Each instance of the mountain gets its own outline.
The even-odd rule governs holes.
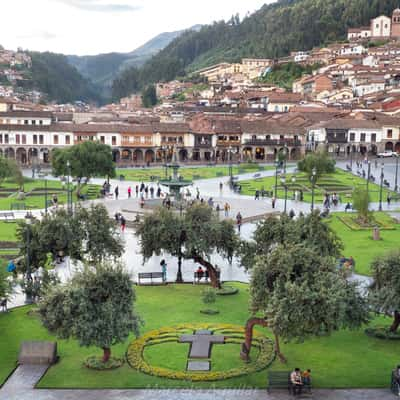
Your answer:
[[[130,53],[109,53],[90,56],[81,56],[71,55],[67,56],[68,62],[72,65],[85,77],[91,80],[94,84],[102,89],[103,95],[109,96],[111,85],[116,76],[124,70],[130,67],[140,67],[153,56],[186,31],[198,31],[202,26],[196,25],[187,30],[183,30],[161,33]]]
[[[400,6],[400,0],[278,0],[277,2],[263,6],[260,10],[240,21],[238,17],[233,17],[228,21],[222,21],[203,27],[198,31],[187,31],[175,39],[166,47],[145,63],[140,69],[132,68],[116,79],[114,86],[120,88],[124,85],[122,79],[136,84],[131,89],[140,88],[154,82],[171,80],[199,69],[222,61],[237,62],[246,57],[275,58],[287,55],[292,51],[309,49],[346,38],[347,29],[351,27],[369,25],[370,19],[382,14],[390,15],[394,9]],[[119,89],[115,94],[122,94]],[[126,91],[131,90],[127,84]]]

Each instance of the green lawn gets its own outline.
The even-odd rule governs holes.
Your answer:
[[[340,196],[342,202],[352,201],[352,192],[355,187],[362,186],[366,187],[366,180],[337,168],[334,174],[324,174],[317,182],[315,190],[315,203],[322,203],[326,192],[330,194],[336,193]],[[311,203],[312,196],[311,185],[305,174],[301,173],[295,174],[287,174],[286,179],[288,190],[288,198],[293,198],[294,192],[302,190],[304,194],[304,201]],[[259,179],[244,181],[240,182],[242,189],[241,194],[254,196],[256,190],[274,191],[276,177],[268,177]],[[378,202],[380,189],[379,185],[370,183],[369,188],[371,202]],[[280,176],[278,176],[278,198],[285,198],[285,192],[281,182]],[[386,197],[388,193],[387,189],[383,189],[383,201],[386,201]],[[293,184],[292,178],[295,176],[296,180]]]
[[[343,213],[335,213],[331,215],[328,223],[336,232],[341,239],[344,245],[344,250],[343,252],[346,257],[352,256],[356,262],[356,272],[365,275],[370,275],[370,264],[375,257],[388,251],[398,249],[400,240],[400,224],[393,223],[395,230],[381,230],[381,241],[374,241],[372,238],[372,229],[364,230],[352,230],[339,219]]]
[[[229,176],[229,166],[209,166],[207,167],[184,167],[180,168],[179,173],[183,178],[192,180],[216,178],[217,177]],[[165,178],[165,168],[158,167],[160,168],[146,168],[124,169],[117,169],[117,177],[124,175],[126,180],[137,181],[151,181],[152,176],[154,181]],[[233,166],[233,174],[236,175],[273,169],[271,166],[260,166],[256,164],[243,164],[239,166]],[[171,176],[171,170],[167,173]]]
[[[383,341],[369,337],[361,330],[356,332],[342,331],[332,336],[309,340],[302,344],[282,344],[282,349],[288,360],[288,365],[282,365],[277,359],[270,367],[275,370],[287,370],[296,366],[312,369],[315,387],[387,387],[390,371],[398,362],[398,354],[400,350],[400,342],[392,341]],[[137,287],[138,311],[145,321],[143,332],[163,327],[169,327],[180,323],[207,322],[230,323],[243,325],[248,317],[248,286],[244,284],[234,283],[240,290],[238,295],[218,297],[215,307],[221,311],[218,316],[209,316],[198,313],[204,307],[200,298],[201,287],[190,285],[171,285],[159,287]],[[74,340],[58,340],[60,362],[51,368],[40,382],[38,387],[75,388],[101,388],[192,387],[191,382],[168,380],[143,374],[132,369],[126,364],[120,369],[104,372],[96,372],[82,367],[82,362],[85,357],[92,354],[101,354],[99,349],[80,348]],[[0,314],[0,383],[4,380],[15,366],[20,340],[54,340],[41,326],[37,318],[26,314],[29,308],[19,308],[8,314]],[[166,366],[180,370],[184,367],[188,345],[167,343],[144,350],[146,359],[160,366]],[[212,383],[194,383],[193,388],[209,388],[266,387],[266,370],[245,376]],[[238,345],[215,345],[212,352],[212,366],[221,370],[241,364]],[[129,342],[113,347],[114,355],[122,357],[126,351]],[[382,323],[384,319],[378,319],[374,322]],[[265,329],[260,331],[269,334]]]
[[[33,180],[26,177],[24,184],[24,191],[26,195],[25,200],[18,200],[17,198],[19,189],[17,184],[11,181],[2,182],[0,189],[0,210],[12,210],[12,204],[20,204],[24,203],[27,209],[45,209],[45,180]],[[66,188],[62,185],[60,181],[49,181],[47,183],[47,199],[51,200],[55,194],[58,199],[59,204],[65,204],[67,201],[67,197]],[[82,194],[87,195],[89,199],[97,198],[100,188],[99,186],[89,184],[82,187]],[[75,195],[73,195],[73,202],[77,200]]]
[[[16,235],[17,223],[11,222],[5,222],[1,221],[0,224],[0,242],[3,241],[12,242],[16,241]]]

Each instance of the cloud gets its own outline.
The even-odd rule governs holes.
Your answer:
[[[78,9],[86,11],[97,12],[119,12],[117,13],[126,12],[132,12],[141,9],[141,6],[111,2],[104,3],[103,1],[99,0],[55,0],[57,1]]]
[[[52,40],[58,37],[56,34],[48,31],[36,30],[32,30],[34,31],[29,31],[25,33],[20,34],[15,37],[18,39],[26,40],[29,39],[48,40]]]

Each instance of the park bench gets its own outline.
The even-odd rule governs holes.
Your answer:
[[[201,283],[200,281],[204,279],[203,283],[208,283],[209,279],[209,274],[208,270],[205,270],[201,275],[201,276],[199,276],[200,274],[196,271],[194,273],[194,279],[193,284],[200,283]],[[217,278],[219,281],[220,277],[220,271],[217,271]]]
[[[271,389],[287,389],[290,393],[292,392],[291,387],[292,385],[290,379],[290,371],[268,371],[268,384],[267,389],[268,393]]]
[[[166,283],[162,281],[163,277],[163,273],[161,272],[148,272],[144,273],[138,273],[138,285],[142,284],[141,283],[141,280],[148,279],[150,279],[150,285],[151,285],[155,284],[153,281],[155,279],[161,279],[161,282],[156,282],[156,284],[165,284],[163,283]]]
[[[11,210],[26,210],[26,204],[24,203],[11,203]]]
[[[291,371],[268,371],[268,383],[267,390],[269,393],[271,389],[287,389],[291,395],[293,386],[291,382],[290,377]],[[302,398],[304,395],[308,398],[311,394],[311,384],[303,387],[302,394]]]
[[[5,220],[5,222],[13,221],[17,218],[15,218],[15,214],[12,212],[4,212],[0,213],[0,220]]]

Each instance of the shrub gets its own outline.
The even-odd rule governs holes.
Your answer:
[[[84,364],[87,368],[97,370],[111,370],[116,369],[120,367],[125,363],[124,359],[112,357],[106,362],[103,362],[102,357],[92,356],[90,356],[85,360]]]
[[[204,304],[210,304],[215,303],[216,299],[216,291],[212,288],[207,288],[202,291],[202,300]]]

